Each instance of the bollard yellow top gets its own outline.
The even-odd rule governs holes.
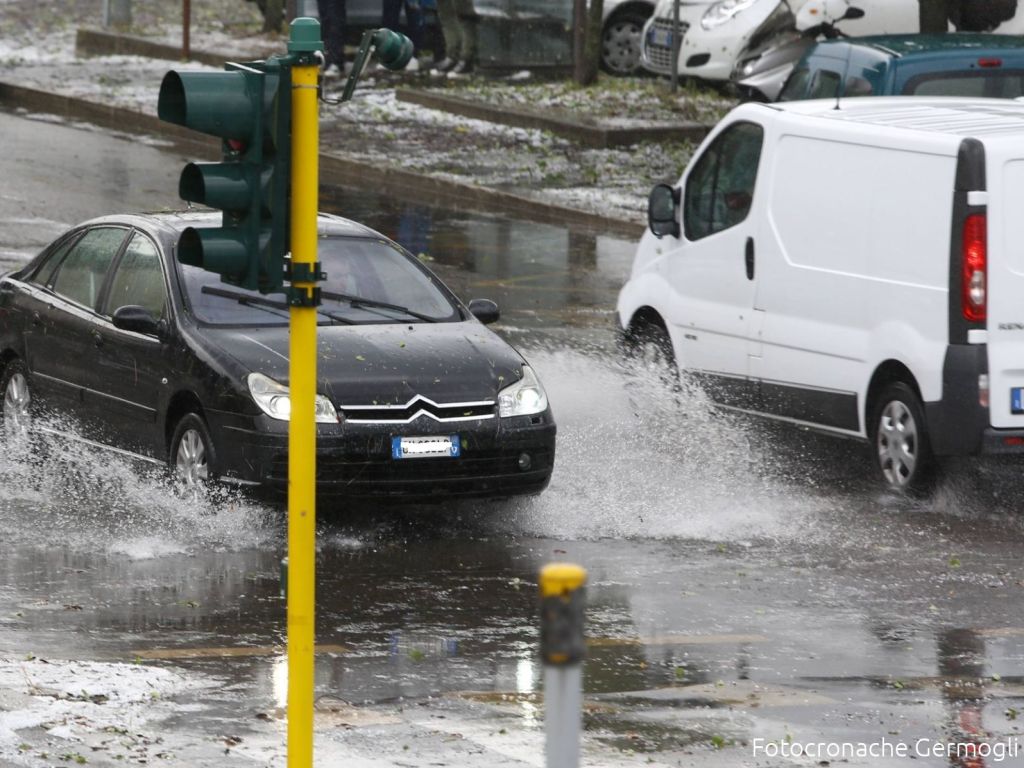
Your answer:
[[[554,563],[544,566],[541,570],[539,580],[541,596],[545,598],[550,597],[561,596],[580,589],[586,583],[587,573],[585,569],[577,565],[566,563]]]

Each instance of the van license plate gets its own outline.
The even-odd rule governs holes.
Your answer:
[[[440,436],[406,437],[392,437],[392,459],[405,459],[443,457],[458,458],[462,452],[459,435],[444,435]]]
[[[1011,388],[1011,414],[1024,414],[1024,387]]]

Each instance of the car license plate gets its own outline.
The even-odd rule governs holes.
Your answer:
[[[649,43],[656,46],[665,47],[672,47],[672,34],[670,30],[660,29],[651,29],[649,32]]]
[[[1024,387],[1016,387],[1011,389],[1011,412],[1014,414],[1024,414]]]
[[[407,437],[392,437],[392,459],[411,459],[418,458],[443,457],[458,458],[461,453],[461,443],[458,435],[441,435],[437,436]]]

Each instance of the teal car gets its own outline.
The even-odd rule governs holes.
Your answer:
[[[805,54],[787,79],[778,98],[778,101],[878,95],[904,95],[1015,98],[1024,96],[1024,37],[968,33],[950,33],[939,35],[889,35],[831,40],[818,43]]]

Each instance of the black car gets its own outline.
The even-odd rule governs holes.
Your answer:
[[[212,479],[284,490],[287,484],[288,374],[288,307],[283,294],[263,295],[220,283],[216,274],[180,264],[173,254],[183,228],[220,225],[217,213],[112,216],[89,221],[64,234],[24,268],[0,279],[0,389],[3,393],[2,417],[8,438],[33,427],[54,430],[51,419],[69,414],[76,419],[75,438],[168,464],[184,482],[197,483]],[[495,304],[481,299],[464,306],[439,279],[400,246],[362,225],[338,217],[319,217],[319,259],[326,273],[318,332],[317,465],[318,493],[355,497],[508,496],[539,493],[548,484],[553,467],[556,428],[543,386],[520,354],[483,325],[499,317]]]

